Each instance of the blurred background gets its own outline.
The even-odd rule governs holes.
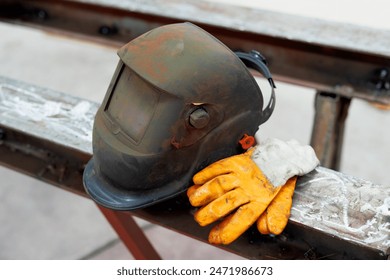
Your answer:
[[[5,168],[0,166],[0,259],[128,259],[132,258],[119,239],[93,202]],[[38,30],[4,23],[0,23],[0,75],[5,76],[87,99],[100,103],[104,96],[118,61],[116,49],[88,42],[48,34]],[[341,167],[342,172],[380,184],[390,185],[389,163],[390,147],[390,111],[378,109],[365,101],[353,99],[347,121]],[[390,31],[390,22],[388,15],[390,4],[385,0],[357,1],[342,0],[320,1],[300,1],[265,0],[253,1],[213,0],[220,2],[282,12],[352,24],[363,25]],[[261,127],[263,137],[275,137],[286,140],[295,139],[304,144],[309,144],[314,114],[314,90],[277,82],[277,102],[274,113],[270,120]],[[138,220],[158,252],[164,259],[239,259],[239,257],[208,245],[138,219]],[[266,95],[269,87],[263,80],[257,79]],[[173,240],[180,245],[171,250]]]

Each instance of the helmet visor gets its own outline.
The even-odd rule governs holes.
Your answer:
[[[114,124],[118,133],[119,131],[132,139],[135,143],[139,143],[145,134],[146,130],[152,119],[158,103],[160,93],[149,85],[144,82],[127,67],[122,67],[122,69],[118,80],[106,105],[105,110],[106,114]]]

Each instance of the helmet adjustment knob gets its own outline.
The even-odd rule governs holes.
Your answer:
[[[208,113],[205,109],[201,108],[198,108],[191,113],[189,117],[189,121],[190,125],[198,129],[200,129],[206,127],[209,122],[210,118],[210,117]]]

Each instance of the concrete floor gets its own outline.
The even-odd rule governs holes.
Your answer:
[[[66,192],[2,167],[0,168],[0,259],[128,259],[132,258],[97,208],[91,201]],[[27,28],[13,26],[1,23],[0,28],[0,75],[20,80],[99,102],[102,100],[118,60],[115,49],[62,37],[58,37]],[[390,175],[388,168],[390,161],[390,129],[390,111],[380,111],[368,103],[358,100],[353,100],[348,117],[342,165],[343,172],[381,184],[390,185]],[[264,137],[275,137],[286,140],[294,138],[303,143],[309,143],[314,111],[313,104],[314,91],[310,89],[278,83],[276,108],[273,117],[261,128]],[[138,220],[162,257],[166,259],[238,259],[239,257],[195,240],[177,234],[169,230]],[[260,86],[267,92],[269,87],[261,80]],[[178,245],[176,250],[172,250],[172,240]]]

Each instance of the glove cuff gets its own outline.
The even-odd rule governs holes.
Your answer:
[[[319,164],[319,161],[312,147],[308,145],[301,145],[295,140],[284,141],[274,138],[270,138],[260,142],[252,149],[251,158],[271,183],[276,187],[284,185],[287,181],[289,179],[294,176],[301,176],[310,172],[316,168]]]

